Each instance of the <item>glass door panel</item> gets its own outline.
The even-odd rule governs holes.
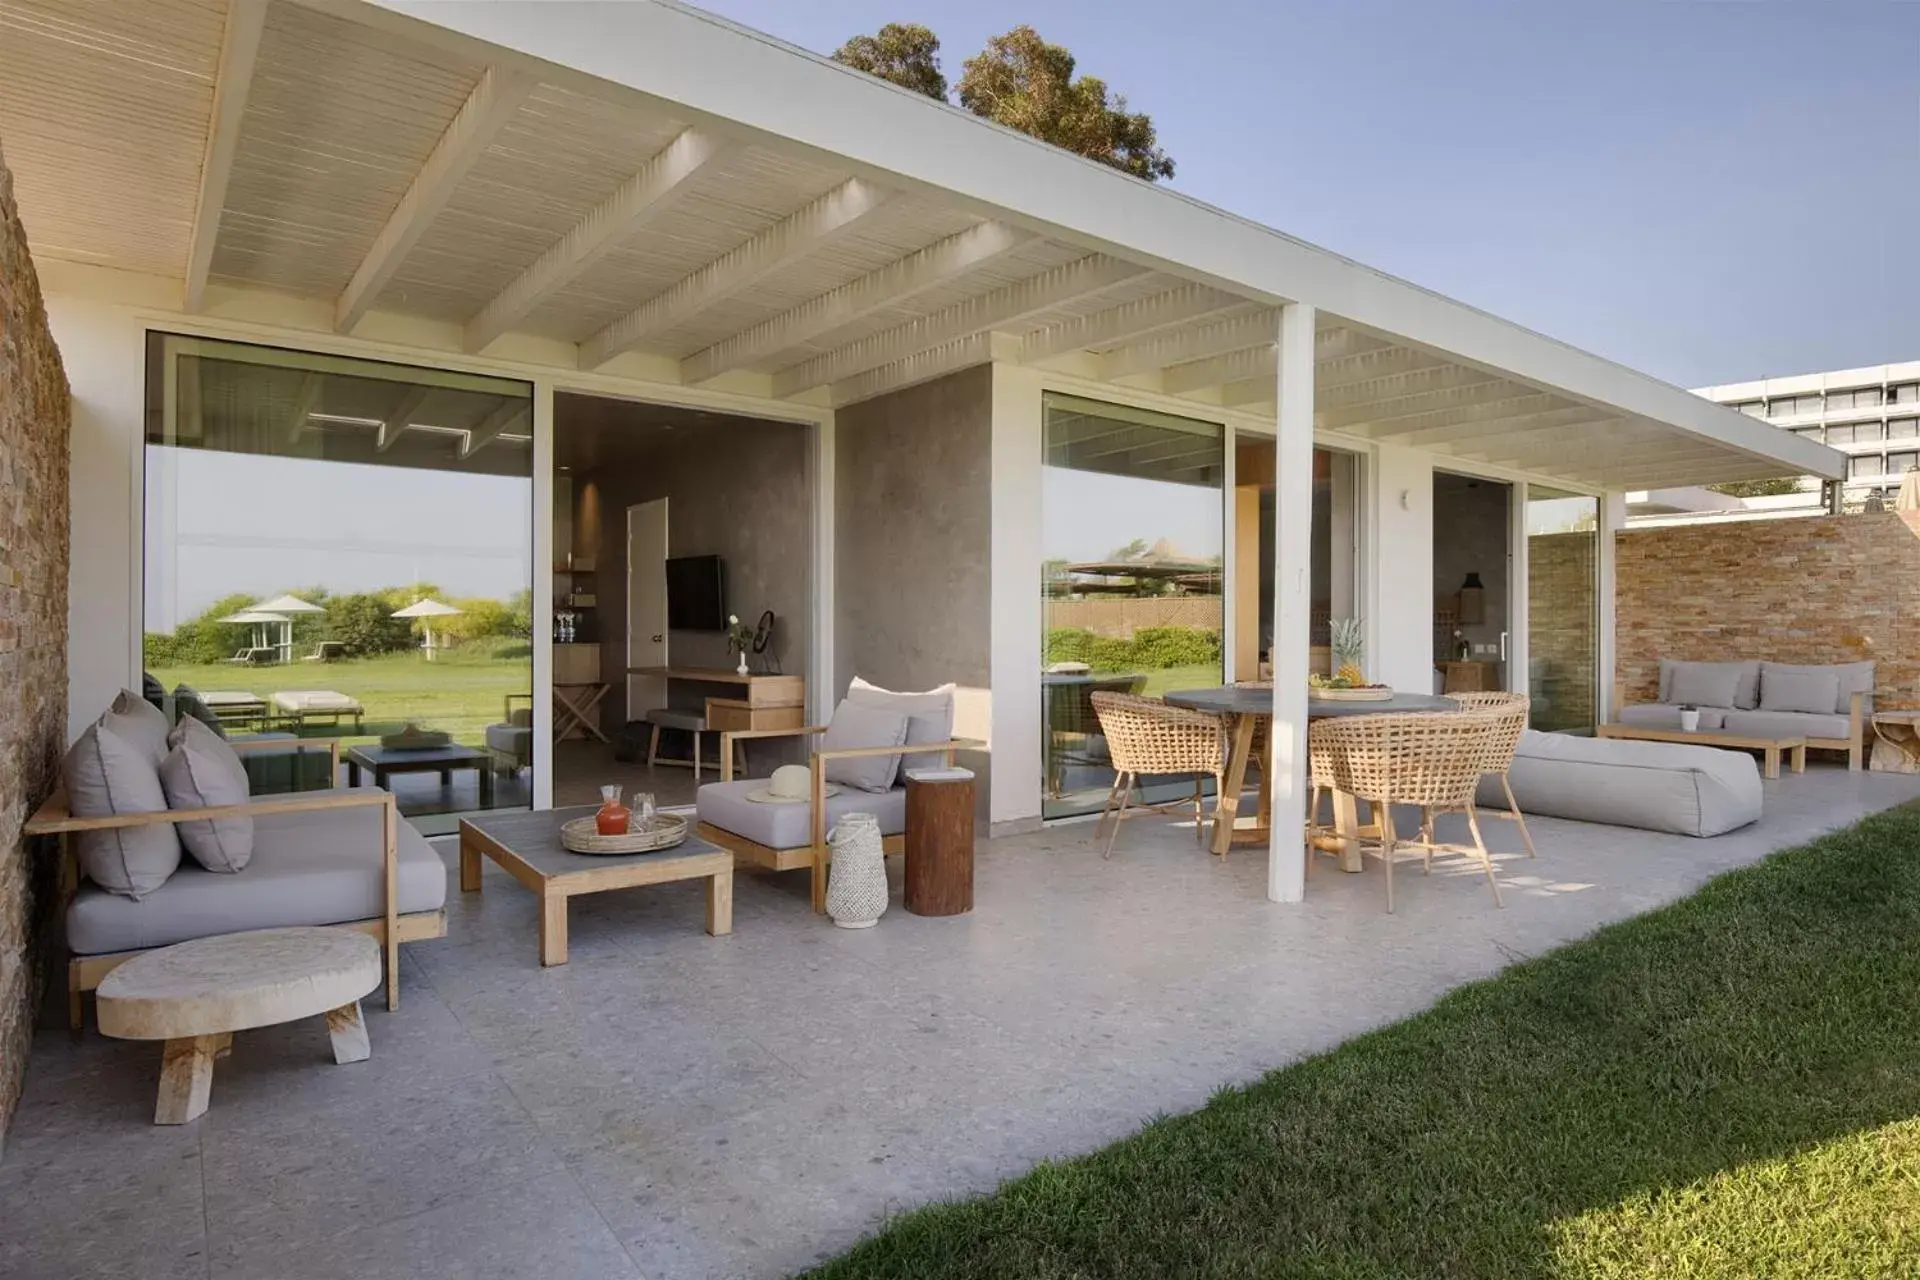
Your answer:
[[[1599,499],[1529,485],[1526,518],[1528,545],[1528,666],[1526,690],[1532,697],[1531,726],[1540,731],[1591,732],[1596,722],[1598,701]]]

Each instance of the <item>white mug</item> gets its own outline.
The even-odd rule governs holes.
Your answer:
[[[1696,709],[1684,709],[1680,711],[1681,729],[1686,732],[1696,732],[1699,728],[1700,712]]]

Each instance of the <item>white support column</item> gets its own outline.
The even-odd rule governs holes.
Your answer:
[[[552,383],[543,379],[533,385],[533,550],[532,657],[534,809],[550,809],[553,803],[553,745],[552,650],[554,539],[554,393]]]
[[[836,611],[836,418],[830,413],[813,427],[813,607],[811,657],[808,679],[809,724],[827,724],[839,694],[835,625]]]
[[[992,366],[990,591],[991,615],[989,674],[991,707],[990,748],[990,821],[997,830],[1018,830],[1040,822],[1044,771],[1041,730],[1043,645],[1041,492],[1043,457],[1042,379],[1036,370],[997,362]]]
[[[1272,776],[1262,781],[1271,790],[1268,898],[1281,902],[1298,902],[1304,897],[1305,853],[1303,834],[1306,790],[1306,701],[1310,645],[1315,313],[1311,306],[1291,303],[1280,310],[1278,336],[1274,543],[1275,553],[1271,658],[1273,667]]]
[[[1237,500],[1237,432],[1231,422],[1223,427],[1223,463],[1221,508],[1223,547],[1221,569],[1222,631],[1222,669],[1229,683],[1236,678],[1238,658],[1236,640],[1238,610],[1242,608],[1258,610],[1258,601],[1241,602],[1233,588],[1238,573]]]
[[[1528,676],[1531,653],[1531,548],[1529,530],[1530,491],[1528,483],[1518,482],[1510,486],[1508,577],[1506,626],[1508,643],[1500,657],[1503,661],[1506,690],[1524,695],[1530,693]]]

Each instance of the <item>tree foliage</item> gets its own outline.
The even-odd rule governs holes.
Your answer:
[[[948,85],[940,66],[938,37],[926,26],[917,24],[887,23],[873,36],[861,35],[849,39],[832,55],[834,60],[936,100],[946,101]]]
[[[1150,181],[1174,176],[1174,160],[1159,147],[1150,116],[1128,111],[1124,95],[1110,95],[1105,82],[1092,76],[1075,77],[1076,60],[1065,47],[1045,42],[1033,28],[1024,24],[989,40],[983,52],[967,60],[957,89],[961,104],[976,114]]]
[[[1801,480],[1792,476],[1762,480],[1734,482],[1708,486],[1712,491],[1741,498],[1785,495],[1800,492]]]
[[[1174,176],[1174,161],[1160,146],[1149,114],[1129,111],[1125,96],[1110,92],[1103,79],[1087,75],[1075,76],[1076,60],[1064,46],[1047,43],[1033,27],[1024,24],[991,39],[979,54],[966,60],[957,92],[960,105],[980,116],[1152,182]],[[833,54],[835,60],[936,100],[947,101],[948,85],[940,65],[938,37],[924,25],[888,23],[875,34],[852,37]]]

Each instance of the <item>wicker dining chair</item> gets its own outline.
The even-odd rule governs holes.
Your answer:
[[[1111,819],[1103,857],[1110,857],[1122,821],[1127,817],[1135,786],[1142,777],[1192,775],[1194,782],[1191,801],[1197,840],[1205,844],[1204,781],[1213,778],[1217,797],[1224,783],[1226,733],[1220,717],[1172,706],[1156,699],[1114,692],[1096,691],[1090,696],[1117,775],[1094,833],[1096,840]],[[1168,803],[1138,806],[1143,811],[1164,812],[1190,802],[1184,799]]]
[[[1538,856],[1524,817],[1510,784],[1509,772],[1523,734],[1529,724],[1531,699],[1528,695],[1508,692],[1476,692],[1449,695],[1465,711],[1497,711],[1504,716],[1502,732],[1489,740],[1487,756],[1482,765],[1482,774],[1499,777],[1508,807],[1506,812],[1487,810],[1487,816],[1507,818],[1516,824],[1529,858]]]
[[[1492,861],[1481,834],[1473,799],[1491,738],[1503,731],[1502,715],[1489,711],[1463,711],[1452,714],[1377,714],[1325,719],[1310,726],[1309,751],[1322,753],[1326,774],[1333,787],[1374,805],[1379,834],[1379,851],[1385,864],[1388,912],[1394,911],[1393,869],[1400,848],[1421,849],[1424,868],[1429,874],[1434,851],[1478,855],[1498,906],[1503,905]],[[1451,811],[1465,814],[1473,846],[1439,844],[1433,837],[1432,817]],[[1396,830],[1391,807],[1396,804],[1420,807],[1425,815],[1418,839],[1401,840]]]

